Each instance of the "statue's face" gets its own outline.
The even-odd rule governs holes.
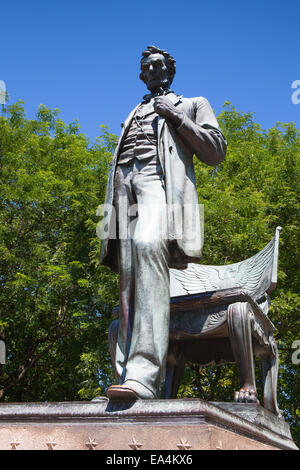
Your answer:
[[[143,59],[141,65],[141,72],[144,80],[148,89],[152,92],[154,92],[160,88],[165,88],[169,86],[168,70],[166,65],[165,58],[161,53],[155,53]]]

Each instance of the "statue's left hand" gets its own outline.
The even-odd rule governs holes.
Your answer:
[[[154,99],[154,108],[155,112],[166,119],[168,119],[172,121],[175,125],[175,126],[179,126],[181,124],[183,117],[183,113],[176,108],[173,104],[170,99],[165,96],[159,96]]]

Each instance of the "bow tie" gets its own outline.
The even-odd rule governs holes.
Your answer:
[[[158,97],[156,96],[166,95],[170,93],[172,93],[172,91],[168,89],[161,89],[155,93],[148,94],[144,96],[143,97],[143,102],[148,102],[153,98]]]

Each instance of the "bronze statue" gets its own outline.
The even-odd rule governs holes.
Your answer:
[[[208,101],[204,97],[184,98],[169,90],[175,74],[175,61],[169,53],[154,46],[150,46],[142,53],[140,78],[144,81],[150,92],[131,112],[125,122],[114,156],[108,180],[104,217],[100,236],[102,240],[101,262],[120,274],[120,297],[119,322],[114,366],[119,385],[110,386],[106,394],[112,400],[152,399],[161,397],[164,388],[169,339],[170,303],[170,281],[169,268],[184,269],[188,263],[200,260],[203,242],[202,223],[199,211],[193,162],[194,153],[204,163],[214,166],[222,162],[226,152],[226,141]]]

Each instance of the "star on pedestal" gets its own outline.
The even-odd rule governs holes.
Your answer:
[[[177,446],[180,450],[187,450],[191,448],[193,446],[189,444],[187,440],[185,442],[181,437],[179,445],[178,443]]]
[[[89,437],[88,438],[88,442],[86,442],[86,448],[87,446],[89,450],[95,450],[95,447],[99,446],[98,445],[98,443],[94,441],[95,440]]]
[[[140,447],[142,447],[142,444],[138,442],[135,438],[136,437],[132,437],[132,442],[128,443],[128,446],[133,450],[139,450]]]
[[[20,442],[19,442],[14,438],[12,442],[10,442],[11,450],[17,450],[17,446],[20,445]]]
[[[188,440],[186,440],[184,441],[181,437],[179,445],[178,443],[177,446],[180,450],[187,450],[191,448],[193,446],[188,443]]]
[[[54,438],[50,438],[46,444],[48,446],[48,450],[54,450],[54,447],[58,444],[52,439]]]

